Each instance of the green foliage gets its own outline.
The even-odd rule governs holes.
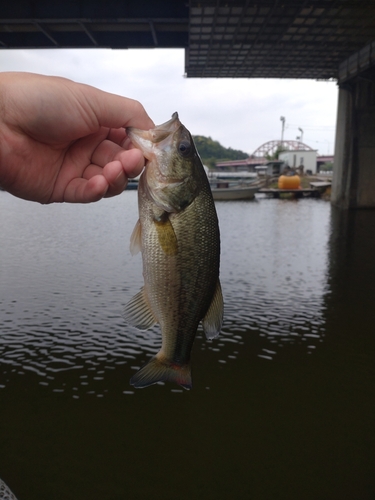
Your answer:
[[[268,161],[276,160],[279,158],[279,154],[287,150],[288,149],[283,146],[279,145],[273,154],[266,154],[265,157]]]
[[[244,152],[239,150],[235,150],[231,148],[226,148],[217,141],[215,141],[210,137],[199,136],[195,135],[193,137],[196,147],[204,165],[210,168],[215,168],[216,162],[221,161],[226,161],[233,160],[244,159],[248,158],[248,154]]]
[[[331,162],[328,162],[324,163],[324,164],[320,166],[320,170],[323,171],[332,171],[333,169],[333,163]]]

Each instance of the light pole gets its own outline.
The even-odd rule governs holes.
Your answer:
[[[284,130],[285,124],[285,117],[281,116],[280,119],[282,123],[281,140],[281,148],[283,145]]]
[[[302,128],[298,128],[298,129],[301,133],[300,139],[302,143],[303,141],[303,132]]]

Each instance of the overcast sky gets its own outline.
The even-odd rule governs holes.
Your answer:
[[[266,141],[281,139],[281,116],[285,117],[284,140],[294,140],[302,134],[297,128],[303,129],[303,141],[321,154],[333,153],[338,90],[335,82],[327,82],[307,80],[257,79],[184,79],[184,51],[180,49],[153,49],[127,50],[93,49],[56,49],[30,50],[0,50],[0,71],[24,71],[61,76],[92,85],[104,90],[140,100],[156,124],[166,122],[174,111],[178,111],[180,119],[193,135],[209,136],[218,141],[224,146],[242,150],[250,154]]]

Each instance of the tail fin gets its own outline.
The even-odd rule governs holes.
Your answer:
[[[190,363],[186,365],[178,365],[168,360],[157,355],[154,357],[133,376],[130,380],[130,384],[137,388],[143,388],[161,381],[170,381],[175,382],[184,388],[188,390],[192,388],[191,372]]]

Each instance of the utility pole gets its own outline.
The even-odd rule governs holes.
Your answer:
[[[281,116],[280,119],[282,123],[281,140],[281,148],[283,145],[284,130],[285,124],[285,117]]]

